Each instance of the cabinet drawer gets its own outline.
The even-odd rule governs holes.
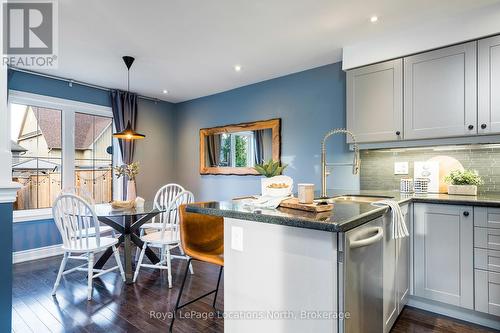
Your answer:
[[[500,251],[500,229],[489,228],[475,227],[474,230],[474,247],[488,249],[496,250]]]
[[[484,227],[491,228],[500,229],[500,208],[480,207],[474,207],[474,225],[480,227]]]
[[[484,249],[478,248],[474,248],[474,267],[478,269],[486,270],[500,273],[500,251]]]
[[[500,316],[500,273],[489,272],[487,271],[476,269],[475,272],[475,310],[487,313],[498,316]]]

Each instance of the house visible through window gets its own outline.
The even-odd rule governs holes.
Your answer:
[[[12,159],[12,173],[13,181],[20,183],[22,187],[18,192],[14,208],[17,212],[26,211],[27,216],[37,216],[28,211],[52,207],[53,202],[63,189],[76,188],[82,196],[92,198],[95,203],[111,202],[113,198],[113,162],[119,162],[113,160],[113,146],[118,146],[112,138],[113,122],[111,109],[107,107],[24,93],[10,92],[11,145]],[[16,213],[14,216],[25,217]]]
[[[103,203],[112,201],[112,182],[113,178],[112,169],[112,118],[81,113],[75,113],[75,186],[80,189],[91,195],[96,203]]]
[[[22,188],[18,192],[17,200],[14,204],[14,210],[45,208],[49,207],[61,190],[62,148],[62,121],[61,110],[18,104],[14,104],[10,106],[12,111],[11,120],[11,149],[13,158],[12,167],[13,180],[21,184]]]

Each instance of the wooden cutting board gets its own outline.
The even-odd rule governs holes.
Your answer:
[[[299,203],[298,198],[291,198],[285,200],[281,202],[280,207],[290,208],[293,209],[306,211],[315,213],[329,211],[333,209],[333,204],[323,205],[317,205],[316,203],[310,204],[305,204]]]
[[[464,168],[460,162],[456,159],[452,157],[448,156],[436,156],[428,160],[433,161],[439,162],[439,193],[447,193],[448,190],[447,183],[445,183],[444,179],[451,171],[456,170],[464,170]]]

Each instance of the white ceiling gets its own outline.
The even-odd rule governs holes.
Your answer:
[[[498,0],[254,0],[83,0],[59,0],[59,69],[44,72],[109,87],[126,89],[126,69],[121,59],[124,54],[137,58],[131,70],[131,89],[141,94],[173,102],[177,102],[204,96],[334,62],[341,60],[342,46],[366,40],[397,29],[403,29],[456,15],[498,2]],[[379,15],[379,22],[373,25],[369,20],[372,15]],[[234,64],[241,64],[242,72],[234,72]],[[162,89],[166,89],[170,92],[164,96]]]

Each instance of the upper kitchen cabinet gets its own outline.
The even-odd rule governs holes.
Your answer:
[[[477,99],[476,90],[477,86],[476,71],[476,41],[419,54],[404,58],[404,131],[405,139],[422,139],[464,136],[477,134]]]
[[[500,90],[500,36],[496,36],[478,41],[478,132],[481,134],[487,134],[500,133],[500,94],[498,93]]]
[[[395,60],[351,70],[347,71],[347,128],[354,133],[358,142],[370,142],[391,141],[402,139],[403,135],[402,130],[403,126],[402,121],[402,59]]]

